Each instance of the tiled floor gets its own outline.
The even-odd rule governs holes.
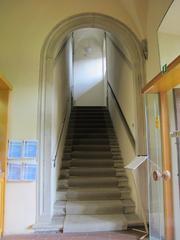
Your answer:
[[[108,232],[88,233],[73,233],[75,234],[66,233],[68,234],[56,233],[41,234],[25,235],[7,236],[2,238],[2,240],[134,240],[139,239],[140,235],[141,236],[143,235],[133,231],[125,231],[123,232]]]

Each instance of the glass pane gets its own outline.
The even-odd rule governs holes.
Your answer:
[[[171,150],[172,170],[172,174],[171,174],[173,185],[173,194],[174,220],[175,240],[179,240],[180,238],[179,224],[180,222],[180,178],[179,174],[180,170],[180,85],[176,88],[168,92],[168,102],[169,118],[170,134]]]
[[[159,98],[159,94],[148,94],[146,97],[146,108],[147,124],[148,146],[148,153],[149,159],[148,163],[149,183],[149,210],[150,210],[149,214],[150,236],[150,240],[159,240],[164,239],[164,217],[163,194],[163,181],[161,177],[157,182],[153,178],[153,172],[158,171],[162,174],[162,162],[161,139],[161,134],[160,117]]]

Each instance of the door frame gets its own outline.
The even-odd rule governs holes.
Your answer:
[[[177,85],[180,84],[180,55],[176,59],[167,66],[167,71],[160,73],[148,83],[145,86],[142,90],[142,94],[158,93],[160,97],[161,119],[161,125],[162,131],[161,135],[162,147],[162,159],[163,171],[168,171],[172,174],[172,167],[171,150],[171,146],[169,134],[169,120],[168,103],[167,92],[172,89]],[[166,240],[170,240],[174,239],[174,225],[173,194],[172,181],[172,177],[166,181],[163,181],[164,197],[164,203],[165,237]]]
[[[2,124],[0,130],[1,139],[0,144],[0,153],[1,165],[0,182],[0,236],[2,236],[4,231],[4,224],[5,206],[5,198],[6,184],[7,164],[7,154],[8,138],[7,140],[8,132],[8,108],[9,98],[9,94],[12,89],[12,87],[10,83],[6,80],[4,76],[0,75],[0,100],[3,106],[0,110],[0,124]]]

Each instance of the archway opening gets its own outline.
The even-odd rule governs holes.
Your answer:
[[[39,165],[39,174],[37,192],[37,211],[36,226],[38,229],[48,225],[51,223],[53,208],[55,188],[54,179],[61,163],[60,161],[56,165],[56,169],[54,162],[59,158],[60,160],[62,156],[59,149],[59,141],[65,133],[65,131],[56,131],[56,140],[53,144],[52,136],[54,124],[53,123],[53,114],[52,103],[54,94],[57,89],[53,84],[54,78],[54,68],[59,55],[67,44],[69,44],[68,50],[63,53],[68,57],[73,48],[72,33],[79,29],[88,28],[97,28],[107,33],[108,38],[121,53],[121,57],[126,59],[126,63],[131,67],[131,77],[133,82],[134,102],[134,113],[135,113],[133,126],[131,126],[134,130],[133,135],[135,142],[135,148],[134,153],[137,155],[143,155],[145,152],[145,147],[144,116],[144,112],[143,101],[140,93],[145,81],[144,72],[144,59],[141,44],[133,33],[122,23],[108,16],[99,14],[89,13],[71,17],[57,25],[51,32],[47,38],[42,49],[41,56],[41,61],[39,105],[39,140],[40,144]],[[66,89],[66,98],[64,99],[61,117],[61,124],[60,129],[64,125],[69,116],[72,104],[72,99],[74,96],[71,83],[69,88]],[[112,86],[118,95],[119,84]],[[115,68],[110,70],[115,73]],[[65,87],[61,86],[63,92]],[[62,128],[66,130],[66,126]]]

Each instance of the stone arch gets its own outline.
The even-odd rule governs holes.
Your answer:
[[[38,124],[38,132],[40,152],[39,153],[39,176],[37,186],[37,203],[36,226],[39,226],[50,223],[51,217],[52,202],[51,199],[51,170],[52,166],[51,151],[51,94],[51,85],[52,77],[53,61],[69,35],[69,34],[78,29],[83,28],[98,28],[110,33],[114,38],[115,36],[116,43],[132,64],[134,69],[134,82],[136,93],[136,134],[135,138],[136,142],[136,155],[145,154],[145,136],[144,111],[143,100],[141,96],[141,90],[145,83],[144,64],[144,58],[141,43],[135,35],[126,25],[111,17],[102,14],[94,13],[83,13],[85,14],[76,15],[64,20],[54,27],[47,37],[41,50],[40,67],[39,99]]]

